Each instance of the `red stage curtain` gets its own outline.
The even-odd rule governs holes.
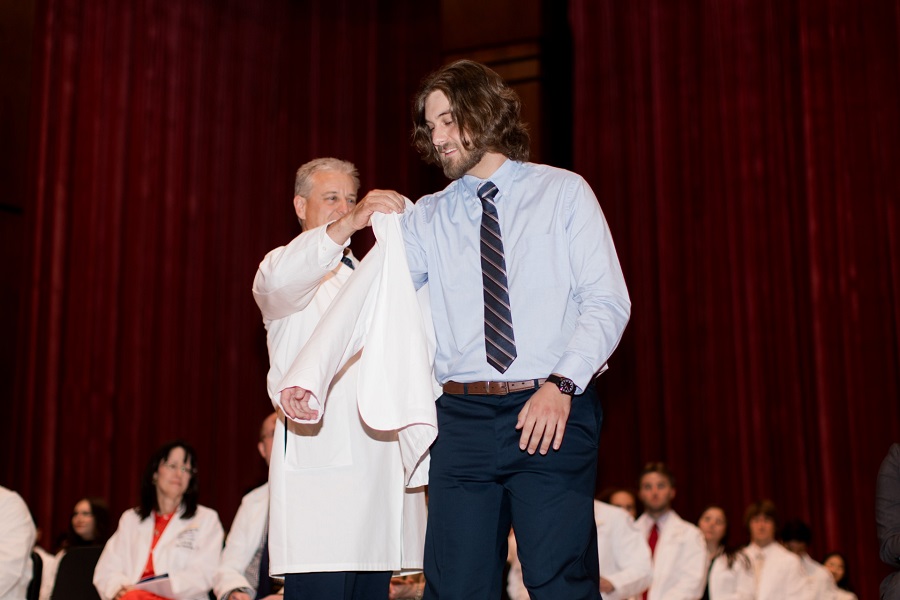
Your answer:
[[[397,188],[414,196],[437,187],[409,144],[409,102],[421,76],[440,65],[437,2],[417,0],[206,1],[190,0],[95,1],[47,0],[39,4],[36,16],[30,193],[24,207],[34,229],[27,308],[22,324],[17,400],[6,417],[3,458],[6,479],[32,505],[48,536],[65,530],[72,506],[83,495],[108,497],[115,516],[138,501],[138,477],[153,448],[179,436],[198,448],[201,502],[219,510],[227,527],[244,492],[265,479],[265,469],[255,450],[259,424],[271,408],[264,386],[268,362],[262,321],[250,292],[257,264],[267,252],[300,232],[291,206],[294,170],[307,159],[333,155],[354,161],[361,170],[362,188]]]
[[[571,0],[570,15],[574,41],[574,168],[591,182],[610,222],[634,304],[630,326],[604,380],[607,416],[601,443],[601,484],[633,484],[644,461],[665,459],[679,476],[676,509],[693,520],[707,503],[721,503],[730,515],[732,542],[746,540],[742,511],[754,498],[771,497],[786,517],[802,517],[814,527],[813,556],[838,548],[848,553],[851,574],[863,598],[875,598],[880,577],[873,507],[875,474],[891,442],[900,439],[900,217],[898,213],[900,148],[900,2],[855,0],[617,1]]]

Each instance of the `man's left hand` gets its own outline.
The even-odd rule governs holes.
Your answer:
[[[522,431],[519,445],[522,450],[527,450],[529,454],[534,454],[540,445],[540,454],[546,455],[552,443],[553,449],[558,451],[561,446],[570,410],[572,398],[568,395],[561,393],[556,385],[549,383],[544,383],[531,397],[525,404],[519,414],[516,429]]]

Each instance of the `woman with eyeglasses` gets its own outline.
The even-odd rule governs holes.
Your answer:
[[[107,543],[94,572],[93,582],[103,600],[154,600],[161,597],[179,600],[207,600],[223,543],[224,532],[217,513],[213,510],[198,504],[197,460],[195,450],[183,441],[174,441],[158,449],[147,464],[141,482],[140,505],[125,512],[120,519],[118,528]],[[145,581],[157,577],[153,583]]]

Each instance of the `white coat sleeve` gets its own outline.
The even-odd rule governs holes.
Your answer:
[[[254,589],[257,582],[249,582],[245,576],[245,572],[262,541],[262,537],[265,526],[266,510],[254,511],[249,499],[245,497],[235,516],[222,553],[220,563],[215,574],[213,587],[216,598],[220,598],[227,593],[236,589],[247,588]]]
[[[336,267],[342,256],[345,245],[336,244],[326,233],[327,224],[302,233],[285,246],[277,248],[268,253],[260,264],[253,283],[252,291],[263,317],[267,321],[283,318],[305,308],[313,298],[321,280]]]
[[[0,488],[0,537],[0,596],[16,589],[21,586],[21,581],[30,567],[31,561],[30,557],[35,540],[36,530],[26,504],[19,495],[12,491]]]
[[[629,516],[624,519],[615,519],[611,521],[613,527],[610,532],[611,539],[609,544],[614,555],[615,563],[620,570],[614,573],[606,574],[601,573],[601,577],[608,580],[615,588],[612,593],[604,595],[604,600],[620,600],[640,594],[649,587],[652,579],[652,561],[649,547],[643,535],[636,527],[632,518]]]
[[[188,599],[207,594],[212,587],[213,578],[218,565],[222,550],[224,535],[224,531],[216,512],[208,508],[199,523],[199,532],[195,545],[195,551],[186,563],[168,572],[171,585],[176,600]],[[198,506],[198,518],[200,509]]]
[[[710,570],[709,592],[711,600],[754,600],[756,592],[754,576],[750,564],[749,558],[742,552],[738,552],[729,568],[728,563],[728,557],[724,554],[716,557]]]
[[[786,571],[787,575],[784,590],[785,598],[790,598],[793,600],[817,600],[813,581],[808,576],[800,558],[792,554],[786,555],[790,561],[790,566]]]
[[[122,587],[134,584],[135,580],[130,574],[133,570],[133,565],[129,564],[130,550],[131,541],[137,533],[136,526],[137,522],[134,510],[130,509],[121,516],[116,530],[106,543],[94,571],[93,582],[98,593],[103,600],[111,600]]]
[[[702,597],[706,582],[707,568],[707,547],[701,531],[693,526],[689,526],[687,530],[683,532],[684,541],[678,563],[678,568],[681,574],[676,584],[666,596],[666,600],[695,600]]]

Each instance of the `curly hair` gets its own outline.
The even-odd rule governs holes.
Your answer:
[[[529,136],[526,125],[520,119],[521,102],[515,91],[507,85],[497,73],[482,64],[467,60],[461,60],[445,66],[424,79],[413,101],[413,122],[412,143],[427,163],[440,165],[440,156],[432,142],[431,132],[425,120],[425,101],[432,92],[441,90],[448,99],[454,119],[463,138],[464,147],[468,150],[482,150],[499,153],[513,160],[526,161],[529,155]]]

